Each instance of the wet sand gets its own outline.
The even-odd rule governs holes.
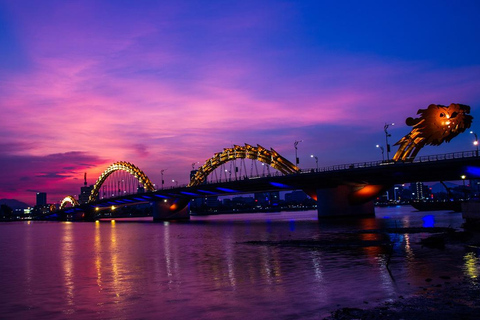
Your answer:
[[[424,286],[419,287],[419,293],[406,298],[400,296],[369,309],[367,300],[364,308],[350,308],[346,307],[333,311],[329,317],[324,318],[324,320],[369,319],[375,320],[380,319],[425,319],[429,320],[474,319],[480,319],[480,279],[476,277],[469,277],[453,280],[448,276],[441,276],[434,278],[426,278]],[[445,245],[452,246],[466,246],[474,250],[480,250],[480,231],[472,232],[448,232],[432,235],[422,243],[434,250],[441,250]]]

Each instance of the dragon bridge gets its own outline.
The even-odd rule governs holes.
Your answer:
[[[67,204],[71,204],[74,207],[79,205],[79,203],[73,196],[69,195],[70,196],[66,196],[62,201],[60,205],[60,210],[65,208]]]
[[[99,194],[102,185],[111,174],[117,171],[124,171],[130,174],[135,177],[144,188],[149,191],[155,191],[154,185],[144,172],[137,167],[133,164],[128,162],[123,161],[119,161],[114,163],[107,168],[100,176],[96,182],[93,188],[89,198],[89,202],[95,201]]]
[[[269,150],[259,145],[256,147],[246,144],[243,146],[234,145],[232,148],[224,148],[223,152],[216,153],[201,166],[191,180],[188,186],[190,187],[199,185],[206,181],[208,175],[225,163],[231,161],[238,159],[250,159],[259,161],[268,165],[284,174],[295,173],[301,170],[288,160],[276,152],[273,148]]]

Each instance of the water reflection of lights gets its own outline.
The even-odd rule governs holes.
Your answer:
[[[474,252],[469,252],[465,254],[464,259],[464,273],[473,280],[477,280],[479,275],[480,260]]]
[[[393,295],[395,292],[395,285],[394,280],[387,267],[388,260],[387,262],[385,256],[379,256],[377,257],[378,261],[378,269],[380,273],[380,277],[383,289],[389,294],[387,295]]]
[[[311,260],[313,265],[314,277],[314,281],[316,282],[315,286],[316,290],[313,292],[321,301],[325,301],[328,297],[328,293],[326,289],[327,288],[326,281],[323,270],[322,259],[321,252],[315,250],[311,252]]]
[[[323,275],[321,261],[321,257],[319,252],[317,251],[312,251],[311,256],[312,254],[312,259],[315,276],[315,281],[320,282],[324,281],[323,280]]]
[[[423,222],[423,227],[427,228],[432,227],[434,227],[435,223],[435,219],[434,215],[427,215],[422,218]]]
[[[233,246],[234,241],[225,241],[226,249],[226,256],[228,272],[228,276],[230,284],[230,285],[234,291],[235,290],[236,284],[235,269],[235,265],[234,261],[233,254],[234,251],[232,246]]]
[[[25,240],[26,245],[24,246],[25,248],[24,252],[26,257],[22,260],[24,260],[26,265],[25,270],[25,283],[24,290],[29,296],[34,294],[33,293],[32,289],[33,275],[34,267],[32,264],[33,248],[32,244],[34,241],[32,237],[31,229],[27,229]],[[30,221],[28,221],[28,224],[30,224]]]
[[[72,308],[75,304],[75,298],[74,294],[75,288],[73,264],[74,254],[74,247],[73,224],[69,223],[65,223],[63,230],[64,230],[62,241],[62,262],[64,278],[64,283],[66,291],[66,299],[68,309],[63,311],[67,314],[71,314],[76,311]]]
[[[95,265],[97,273],[97,284],[100,292],[103,289],[102,286],[102,259],[101,252],[102,254],[101,245],[101,235],[100,224],[98,220],[97,219],[95,226],[95,241],[94,246],[96,258],[95,259]]]
[[[267,246],[263,249],[264,253],[262,254],[263,260],[263,264],[262,273],[263,277],[267,280],[267,283],[272,284],[273,282],[278,283],[282,282],[281,272],[279,259],[277,254],[277,250],[273,250]]]
[[[409,261],[413,261],[415,257],[414,253],[411,247],[410,241],[410,237],[408,233],[404,234],[405,244],[406,260]]]
[[[164,254],[168,280],[169,285],[173,283],[172,261],[170,247],[170,231],[169,224],[168,222],[164,222],[164,227],[165,225],[164,232]]]
[[[118,256],[117,233],[116,227],[115,220],[111,220],[111,231],[110,244],[111,262],[113,281],[114,287],[116,290],[116,296],[119,297],[119,287],[121,284],[119,280],[119,275]]]

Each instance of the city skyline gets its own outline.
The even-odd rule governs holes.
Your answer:
[[[480,83],[479,3],[475,1],[414,2],[386,3],[372,1],[335,4],[320,1],[210,2],[207,6],[191,1],[180,1],[176,3],[96,1],[43,1],[41,5],[34,1],[0,1],[0,111],[1,115],[0,198],[13,198],[29,203],[34,202],[36,192],[46,192],[51,203],[69,194],[78,194],[86,171],[89,185],[112,163],[121,160],[134,163],[159,186],[164,169],[166,186],[173,180],[186,185],[193,162],[198,166],[224,148],[246,143],[274,149],[294,163],[294,142],[302,140],[298,147],[301,168],[314,168],[316,164],[312,154],[318,157],[320,167],[345,163],[381,160],[382,155],[376,145],[385,146],[384,124],[395,122],[389,129],[391,146],[410,130],[403,121],[431,103],[440,104],[460,103],[472,106],[473,131],[479,131]],[[473,150],[473,136],[466,131],[447,145],[424,148],[419,155]]]

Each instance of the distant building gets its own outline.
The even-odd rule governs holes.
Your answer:
[[[269,192],[255,193],[254,195],[254,199],[257,205],[262,206],[267,206],[278,205],[280,199],[278,191],[272,191],[274,192]]]
[[[36,205],[39,206],[45,206],[47,203],[47,194],[43,192],[37,192],[36,197]]]
[[[89,198],[94,186],[92,185],[90,186],[85,186],[81,187],[80,193],[79,196],[79,203],[83,204],[88,202]]]
[[[421,182],[416,182],[415,184],[411,183],[412,194],[416,200],[422,200],[426,199],[430,197],[431,191],[429,187]]]
[[[244,197],[238,196],[240,197],[233,197],[232,199],[232,203],[235,205],[253,205],[254,203],[254,198],[250,197]]]
[[[415,185],[415,195],[416,200],[422,200],[426,197],[424,197],[423,188],[423,183],[421,182],[416,182]]]
[[[306,193],[302,191],[292,191],[294,192],[286,193],[285,196],[285,201],[288,203],[293,203],[298,204],[304,202],[308,197]]]
[[[194,208],[206,208],[204,207],[211,208],[215,208],[219,206],[220,204],[219,199],[218,201],[218,196],[208,196],[210,197],[194,198],[191,202],[191,206]]]
[[[87,175],[88,174],[84,173],[84,186],[82,187],[78,198],[80,198],[78,200],[80,204],[84,204],[88,202],[92,191],[94,187],[93,185],[87,186]]]

